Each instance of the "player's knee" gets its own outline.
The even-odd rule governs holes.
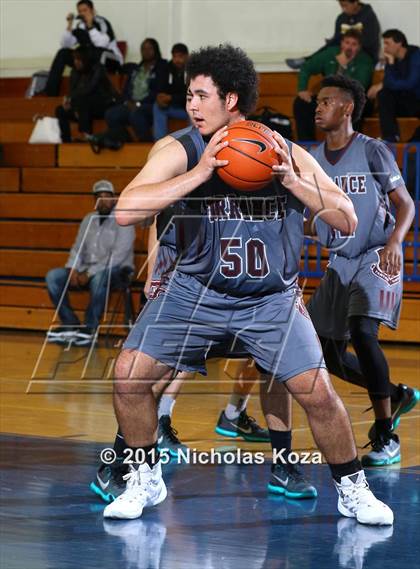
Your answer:
[[[130,350],[123,350],[120,354],[115,365],[115,374],[114,389],[116,394],[120,395],[134,391],[140,395],[151,390],[151,383],[141,371],[136,364],[136,358],[137,352]]]
[[[369,349],[370,344],[378,342],[379,321],[372,318],[360,316],[354,316],[349,318],[349,329],[353,345],[356,349],[359,347],[363,349]]]
[[[311,395],[308,399],[306,410],[318,414],[328,414],[333,411],[336,406],[339,399],[332,385],[326,370],[315,382],[313,391]]]

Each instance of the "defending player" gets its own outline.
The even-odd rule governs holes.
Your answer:
[[[201,50],[191,56],[188,66],[189,84],[188,97],[196,127],[202,136],[211,138],[199,161],[196,141],[188,135],[162,149],[127,187],[119,199],[117,218],[120,224],[136,223],[176,203],[179,212],[177,245],[182,254],[172,278],[148,304],[131,332],[117,361],[114,388],[114,405],[119,425],[136,461],[130,467],[126,491],[104,509],[104,517],[131,519],[141,516],[144,507],[159,504],[167,495],[157,451],[157,412],[152,387],[154,383],[173,377],[176,370],[205,371],[205,354],[211,345],[239,339],[258,364],[269,373],[266,390],[283,383],[305,410],[316,442],[330,466],[339,495],[338,507],[342,515],[356,518],[360,523],[393,524],[393,515],[390,508],[375,498],[369,488],[359,461],[347,412],[333,389],[324,365],[320,346],[296,285],[303,234],[303,212],[306,207],[342,233],[350,234],[356,229],[357,221],[351,202],[305,151],[276,135],[277,149],[281,165],[272,167],[282,181],[245,196],[223,184],[214,170],[227,163],[216,159],[217,152],[225,146],[226,125],[240,121],[254,107],[257,97],[257,76],[252,63],[241,50],[227,45]],[[236,259],[232,267],[227,261],[227,252]],[[236,251],[228,250],[235,244]]]
[[[402,274],[403,266],[402,243],[411,225],[414,215],[414,204],[407,191],[394,157],[384,143],[353,131],[352,123],[360,119],[365,101],[364,89],[357,81],[338,75],[324,78],[318,97],[315,119],[316,123],[326,134],[326,141],[311,152],[325,171],[346,193],[352,201],[359,221],[356,231],[350,236],[343,236],[320,219],[314,221],[319,240],[334,253],[319,287],[308,303],[308,309],[323,346],[324,356],[329,370],[340,377],[360,375],[359,366],[367,384],[376,419],[371,442],[372,450],[361,459],[364,464],[376,466],[392,464],[400,461],[400,448],[398,436],[393,431],[393,420],[391,408],[389,370],[387,361],[378,341],[378,331],[381,323],[393,329],[397,328],[402,300]],[[405,386],[400,389],[410,396],[412,408],[418,399],[418,392]],[[350,336],[358,361],[345,350]],[[396,218],[391,215],[390,202],[395,206]]]

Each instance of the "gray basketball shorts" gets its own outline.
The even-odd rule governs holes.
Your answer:
[[[330,263],[318,289],[314,292],[307,305],[309,313],[319,336],[340,340],[349,339],[348,317],[353,316],[365,316],[377,319],[382,323],[393,329],[397,328],[400,314],[402,299],[402,274],[391,276],[381,270],[379,266],[379,252],[381,248],[375,248],[353,259],[335,256]]]
[[[252,357],[258,366],[280,381],[285,381],[307,370],[325,367],[320,343],[302,300],[301,291],[296,287],[261,297],[235,297],[207,288],[192,276],[176,271],[169,283],[148,301],[132,329],[124,345],[124,349],[133,349],[147,354],[162,363],[176,370],[206,373],[206,358],[210,354],[240,351]]]

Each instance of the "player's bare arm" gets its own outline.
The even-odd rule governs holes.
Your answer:
[[[153,216],[172,204],[186,196],[199,186],[211,178],[215,168],[224,166],[229,162],[216,159],[216,154],[228,144],[223,140],[226,135],[226,127],[222,127],[214,134],[196,167],[187,172],[187,156],[183,147],[178,141],[172,142],[153,155],[140,172],[128,185],[123,191],[116,206],[116,220],[121,225],[131,225]]]
[[[173,136],[169,135],[168,135],[155,142],[148,155],[147,161],[148,160],[149,160],[163,148],[174,141],[175,140]]]
[[[351,200],[343,192],[329,177],[323,170],[312,156],[302,148],[294,144],[292,148],[293,158],[284,139],[279,134],[275,133],[274,138],[278,146],[276,150],[280,159],[280,165],[273,167],[274,172],[280,175],[282,184],[316,215],[332,227],[339,230],[343,235],[350,235],[356,230],[357,220]]]
[[[380,268],[386,272],[392,275],[400,272],[403,262],[402,244],[406,235],[410,228],[415,214],[415,209],[414,204],[405,186],[400,186],[389,193],[389,197],[395,208],[396,216],[396,221],[394,230],[384,248],[379,252],[380,258]]]

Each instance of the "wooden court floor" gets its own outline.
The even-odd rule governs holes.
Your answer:
[[[100,451],[113,440],[116,426],[111,405],[112,366],[119,349],[103,345],[92,351],[44,344],[44,335],[37,333],[1,332],[0,422],[0,568],[11,569],[112,569],[119,567],[137,569],[412,569],[420,557],[419,526],[419,428],[420,408],[402,418],[399,432],[402,442],[402,464],[387,468],[367,468],[368,480],[377,497],[390,504],[395,514],[394,526],[365,526],[338,514],[336,494],[327,465],[304,466],[305,473],[318,490],[318,499],[294,500],[268,493],[266,488],[269,475],[269,445],[227,440],[214,433],[215,423],[230,394],[236,363],[215,360],[210,364],[207,378],[197,377],[182,391],[175,408],[174,423],[183,442],[200,451],[241,449],[266,453],[266,464],[169,464],[162,467],[169,493],[168,498],[159,506],[145,510],[141,518],[132,521],[104,520],[102,512],[105,505],[88,487],[96,472]],[[385,349],[394,379],[420,388],[420,360],[418,347],[386,345]],[[366,434],[372,420],[371,412],[363,413],[368,405],[366,394],[334,379],[336,387],[351,415],[359,449],[367,442]],[[303,412],[294,408],[294,450],[315,449]],[[263,422],[256,394],[250,399],[249,412]]]
[[[1,432],[42,437],[62,437],[73,440],[100,442],[113,442],[116,425],[111,404],[112,380],[112,367],[118,352],[112,341],[105,347],[103,339],[95,350],[73,347],[68,349],[52,344],[45,344],[45,334],[39,333],[1,331],[0,335],[1,345],[0,412]],[[199,374],[183,388],[176,404],[173,419],[181,440],[199,450],[208,450],[212,447],[226,445],[226,440],[214,433],[215,424],[230,395],[237,363],[214,359],[209,365],[209,375],[205,378]],[[420,350],[418,345],[402,345],[384,344],[393,380],[420,388]],[[334,385],[350,413],[359,449],[367,442],[367,432],[373,418],[372,411],[364,412],[370,405],[363,390],[334,378]],[[403,417],[398,431],[402,442],[402,466],[420,465],[420,406]],[[314,444],[304,413],[294,403],[293,416],[293,441],[295,449],[314,449]],[[249,413],[263,423],[256,392],[249,404]],[[234,443],[245,448],[250,443]],[[269,446],[261,444],[261,450],[269,450]]]

